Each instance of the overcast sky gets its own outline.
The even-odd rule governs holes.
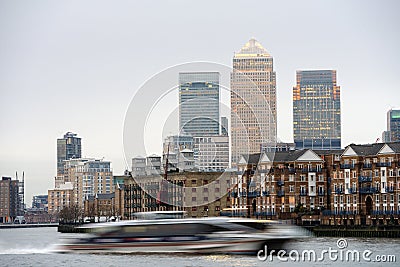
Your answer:
[[[241,48],[251,37],[255,37],[274,57],[274,66],[277,76],[278,114],[278,135],[282,141],[292,141],[292,88],[295,84],[295,71],[305,69],[336,69],[341,92],[342,114],[342,144],[375,142],[386,127],[386,112],[392,107],[399,107],[400,33],[399,1],[203,1],[78,1],[2,1],[0,7],[0,175],[15,177],[15,170],[26,175],[26,201],[30,207],[32,195],[47,194],[47,190],[53,187],[56,170],[56,140],[69,130],[82,136],[83,155],[112,160],[115,174],[121,174],[125,168],[122,137],[125,113],[134,94],[146,80],[165,68],[185,62],[208,61],[231,65],[233,53]]]

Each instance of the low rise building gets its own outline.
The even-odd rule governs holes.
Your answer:
[[[67,207],[74,203],[74,201],[75,197],[73,184],[71,182],[67,182],[63,184],[62,184],[57,188],[49,190],[48,191],[48,213],[51,214],[57,215],[64,207]]]
[[[218,216],[224,208],[230,207],[230,201],[227,193],[229,192],[232,172],[176,172],[168,174],[167,179],[161,178],[159,175],[138,177],[134,179],[126,179],[124,186],[124,219],[133,219],[136,212],[176,210],[185,210],[190,218],[191,217]]]

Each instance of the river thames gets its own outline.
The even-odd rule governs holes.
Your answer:
[[[397,266],[400,261],[400,239],[366,238],[348,238],[344,239],[332,238],[317,238],[313,237],[293,242],[285,255],[265,258],[262,252],[258,256],[238,255],[193,255],[169,254],[61,254],[52,252],[63,238],[67,238],[78,234],[59,234],[56,227],[46,227],[44,228],[4,229],[0,229],[0,266],[91,266],[95,265],[102,266],[141,266],[145,267],[166,266],[176,266],[180,267],[195,266],[203,266],[207,267],[216,266],[345,266]],[[315,257],[310,253],[310,251],[315,252]]]

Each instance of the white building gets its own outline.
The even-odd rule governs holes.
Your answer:
[[[223,171],[229,167],[229,136],[218,135],[220,136],[202,136],[194,137],[194,154],[195,166],[201,171],[207,172],[218,171]]]

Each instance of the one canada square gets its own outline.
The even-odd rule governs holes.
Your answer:
[[[241,156],[253,153],[259,153],[261,144],[266,143],[276,143],[276,75],[273,69],[273,58],[261,44],[254,39],[250,39],[241,49],[240,51],[234,54],[233,61],[233,71],[231,75],[231,165],[235,167]]]

